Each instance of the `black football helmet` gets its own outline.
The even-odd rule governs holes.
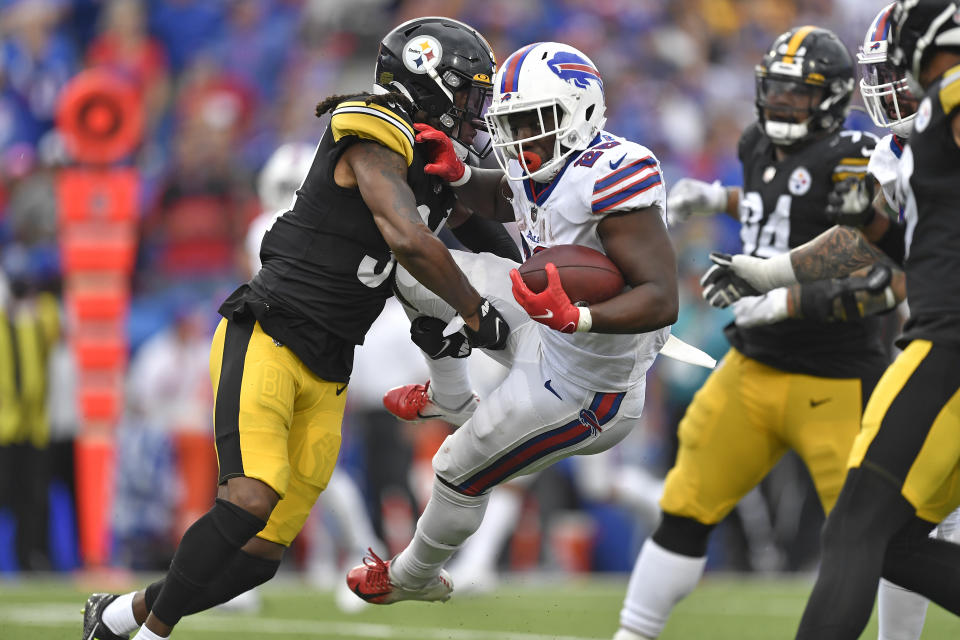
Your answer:
[[[755,70],[757,115],[764,133],[778,146],[789,146],[806,141],[823,131],[832,131],[841,126],[844,121],[854,87],[854,63],[851,54],[835,34],[829,30],[814,26],[801,26],[780,34]]]
[[[382,87],[399,91],[409,97],[415,106],[432,118],[437,118],[447,133],[466,148],[472,144],[474,153],[482,157],[489,153],[489,141],[483,115],[490,103],[492,91],[492,81],[496,68],[495,56],[487,41],[473,28],[459,21],[442,17],[422,17],[405,22],[386,35],[381,42],[375,70],[375,82]],[[463,122],[484,133],[469,141],[461,140]],[[485,144],[477,146],[481,138]]]
[[[934,51],[949,48],[960,54],[960,2],[945,0],[901,0],[895,3],[891,17],[892,27],[888,33],[889,61],[898,69],[907,74],[907,78],[914,95],[922,95],[924,88],[920,86],[919,80],[922,67],[926,64]]]

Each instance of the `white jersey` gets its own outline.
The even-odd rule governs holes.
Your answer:
[[[898,165],[904,149],[903,139],[889,133],[879,141],[873,151],[868,164],[867,172],[875,177],[882,189],[886,201],[891,208],[902,213],[902,206],[897,197],[896,188]]]
[[[597,231],[599,222],[611,213],[657,206],[666,225],[665,190],[659,164],[653,153],[646,147],[604,132],[591,147],[571,157],[557,176],[547,185],[528,180],[509,180],[514,210],[525,258],[544,248],[564,244],[578,244],[604,252]],[[653,362],[669,335],[669,327],[641,334],[562,333],[540,325],[544,361],[559,375],[576,384],[599,391],[623,390],[639,382]],[[514,160],[507,166],[511,176],[520,176],[520,165]]]

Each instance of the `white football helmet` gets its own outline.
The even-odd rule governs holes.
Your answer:
[[[905,74],[897,72],[890,62],[888,56],[888,34],[892,24],[891,16],[895,3],[890,3],[882,9],[872,21],[857,55],[862,77],[859,86],[867,111],[876,126],[884,128],[888,128],[895,134],[902,137],[908,137],[916,114],[917,100],[910,91]]]
[[[277,148],[265,164],[258,177],[257,190],[263,209],[267,211],[276,211],[291,208],[296,191],[303,182],[311,166],[315,152],[314,147],[301,143],[288,143]]]
[[[529,44],[507,58],[495,76],[493,101],[485,117],[493,142],[493,149],[499,163],[509,178],[515,180],[530,178],[539,182],[548,182],[555,177],[571,154],[587,148],[600,132],[606,121],[602,80],[595,66],[586,55],[571,46],[553,42]],[[535,113],[540,129],[519,140],[510,124],[511,115]],[[555,135],[553,157],[536,159],[524,155],[530,142]],[[521,175],[512,175],[506,167],[512,159],[520,164]]]

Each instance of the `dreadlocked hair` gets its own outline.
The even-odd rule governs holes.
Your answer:
[[[411,115],[415,112],[414,104],[405,96],[398,92],[389,92],[385,94],[368,95],[362,99],[367,105],[372,104],[388,108],[394,105],[398,105]],[[359,96],[349,95],[335,95],[327,98],[317,104],[315,112],[318,118],[331,111],[340,103],[350,99],[355,99]]]

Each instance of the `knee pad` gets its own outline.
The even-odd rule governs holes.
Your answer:
[[[698,558],[705,557],[710,533],[716,525],[707,525],[688,517],[678,516],[663,512],[663,517],[652,538],[658,545],[671,552],[689,557]]]
[[[242,546],[267,525],[265,521],[229,501],[217,498],[214,506],[209,513],[212,521],[220,535],[232,545],[238,548]]]

